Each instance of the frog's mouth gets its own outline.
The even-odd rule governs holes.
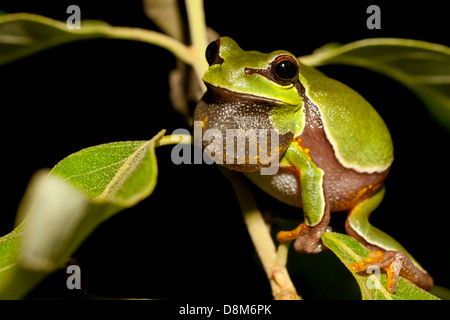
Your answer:
[[[277,106],[279,102],[246,94],[237,93],[232,91],[207,84],[207,91],[197,105],[193,115],[194,125],[201,126],[202,132],[202,149],[217,163],[234,170],[247,172],[256,171],[263,167],[270,166],[274,161],[278,161],[287,149],[293,137],[293,132],[280,135],[271,122],[270,118],[272,110]]]
[[[258,103],[264,103],[270,104],[275,106],[276,105],[283,102],[279,100],[261,96],[254,95],[246,93],[236,91],[232,91],[228,89],[222,87],[216,86],[210,83],[206,82],[204,82],[208,90],[214,91],[217,94],[221,96],[225,97],[229,99],[238,99],[252,101]]]

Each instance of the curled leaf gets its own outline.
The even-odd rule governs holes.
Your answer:
[[[109,26],[107,23],[100,21],[83,21],[81,29],[69,29],[65,23],[41,16],[27,13],[17,13],[15,14],[9,14],[0,16],[0,65],[4,64],[55,46],[70,42],[89,39],[104,37],[105,32]]]
[[[100,145],[82,150],[69,156],[56,165],[51,172],[39,172],[34,176],[19,208],[18,217],[18,225],[15,230],[0,239],[0,298],[13,299],[22,297],[37,283],[49,273],[62,266],[85,239],[99,224],[124,208],[133,206],[151,194],[156,184],[157,174],[157,165],[155,153],[155,145],[165,132],[161,132],[149,141],[138,141],[118,142]]]
[[[0,65],[8,63],[38,52],[67,43],[83,40],[101,38],[121,39],[145,42],[167,49],[180,59],[189,64],[191,63],[191,54],[186,46],[179,41],[159,32],[137,28],[112,26],[103,21],[93,20],[82,20],[80,23],[80,29],[72,28],[68,28],[66,23],[42,16],[28,13],[15,13],[0,16]]]

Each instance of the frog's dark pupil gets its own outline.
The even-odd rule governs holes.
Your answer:
[[[289,60],[283,60],[278,63],[275,68],[275,71],[278,77],[282,79],[287,80],[294,78],[298,72],[297,67],[294,62],[293,62]]]
[[[207,46],[205,54],[206,59],[210,65],[211,64],[214,62],[214,61],[216,57],[218,49],[217,41],[213,41]]]

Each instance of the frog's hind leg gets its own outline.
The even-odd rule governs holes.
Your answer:
[[[372,226],[368,220],[371,212],[375,210],[381,202],[384,196],[385,190],[383,187],[371,197],[359,203],[354,207],[350,211],[346,221],[346,232],[371,250],[368,258],[362,261],[355,263],[349,266],[356,272],[360,272],[364,271],[370,266],[376,266],[386,271],[388,278],[387,288],[389,292],[394,293],[397,291],[398,276],[402,276],[423,289],[428,290],[433,286],[433,280],[429,275],[396,240],[380,230]]]

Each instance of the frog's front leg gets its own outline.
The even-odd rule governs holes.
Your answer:
[[[293,141],[283,157],[283,161],[290,165],[298,172],[300,179],[300,185],[302,204],[304,215],[304,222],[292,231],[282,231],[277,234],[277,239],[281,242],[295,239],[294,245],[295,251],[306,253],[318,253],[326,249],[321,242],[322,235],[327,230],[330,219],[330,208],[324,193],[323,184],[323,179],[324,171],[316,166],[308,155],[304,151],[299,144]]]
[[[379,191],[369,198],[359,203],[350,210],[346,223],[346,233],[353,237],[362,243],[371,250],[369,258],[349,266],[356,272],[366,271],[369,266],[376,266],[386,271],[388,278],[387,288],[389,292],[394,293],[397,291],[397,284],[399,275],[407,279],[411,282],[428,291],[433,285],[433,281],[431,277],[405,249],[394,239],[385,233],[371,225],[368,220],[370,214],[382,201],[385,191],[383,186]]]

